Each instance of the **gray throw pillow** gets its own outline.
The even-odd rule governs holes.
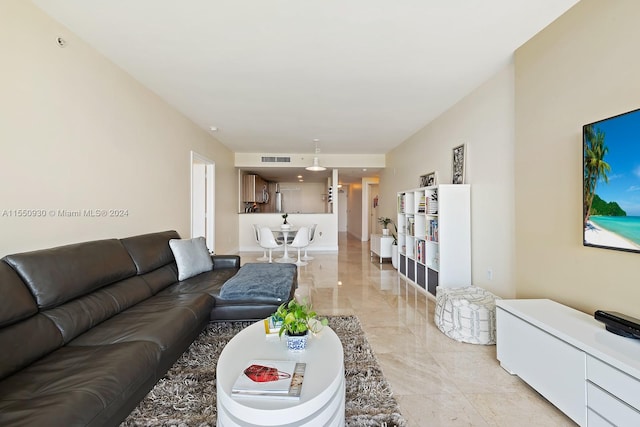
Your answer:
[[[206,246],[205,237],[198,237],[191,239],[170,239],[169,244],[177,264],[178,270],[178,279],[181,281],[189,278],[206,271],[211,271],[213,267],[213,262]]]

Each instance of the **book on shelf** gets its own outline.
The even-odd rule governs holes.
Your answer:
[[[397,208],[399,213],[404,213],[405,211],[405,198],[404,194],[400,194],[399,196],[398,194],[398,200],[397,204],[398,204]]]
[[[420,213],[424,213],[426,209],[426,200],[424,195],[421,195],[419,200],[417,212]]]
[[[430,241],[434,242],[438,242],[439,240],[438,225],[438,220],[431,220],[428,222],[427,235],[427,239]]]
[[[416,251],[415,255],[416,261],[421,262],[419,263],[425,264],[426,256],[426,250],[425,241],[423,240],[418,240],[416,243]]]
[[[251,360],[240,374],[232,388],[232,397],[286,399],[295,400],[300,398],[301,391],[306,367],[306,363],[298,362],[287,360]]]

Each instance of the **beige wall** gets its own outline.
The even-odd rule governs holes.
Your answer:
[[[440,183],[450,183],[452,178],[452,149],[462,143],[466,144],[466,183],[471,184],[472,250],[472,282],[506,298],[515,296],[514,273],[514,246],[513,153],[513,85],[513,68],[510,64],[492,78],[390,153],[387,158],[387,167],[380,180],[381,198],[381,215],[396,218],[396,191],[419,187],[419,176],[432,171],[437,171]],[[486,273],[491,268],[494,277],[490,281]]]
[[[288,213],[325,213],[327,210],[327,194],[328,192],[326,183],[308,182],[280,182],[280,190],[282,194],[284,211]]]
[[[216,162],[216,252],[234,251],[238,246],[236,206],[237,189],[231,152],[159,98],[29,2],[18,0],[3,0],[0,4],[0,39],[4,40],[0,73],[0,143],[2,147],[0,201],[0,255],[93,239],[119,237],[174,228],[185,238],[190,235],[190,150],[195,151]],[[58,210],[75,210],[81,209],[127,209],[128,217],[58,217]],[[9,216],[18,209],[43,209],[47,216],[32,218]],[[65,48],[58,47],[55,41],[59,35],[68,40]]]
[[[516,278],[518,298],[540,297],[551,298],[590,313],[597,309],[615,310],[640,317],[639,254],[586,247],[582,246],[581,197],[582,185],[582,125],[640,107],[640,57],[638,53],[640,2],[633,0],[602,1],[583,0],[572,9],[518,50],[515,57],[516,83],[516,146],[515,150],[517,271]]]

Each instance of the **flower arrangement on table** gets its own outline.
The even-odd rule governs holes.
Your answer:
[[[322,328],[328,324],[328,320],[324,318],[317,320],[317,313],[312,308],[311,304],[305,300],[301,303],[294,299],[288,302],[280,305],[274,315],[284,321],[281,326],[279,332],[280,337],[284,333],[291,336],[302,335],[307,334],[309,330],[313,333],[319,332]]]
[[[306,348],[309,330],[315,334],[328,324],[328,320],[325,318],[317,320],[317,313],[312,310],[311,304],[305,300],[301,303],[293,299],[287,303],[282,303],[273,315],[283,320],[279,332],[279,336],[286,335],[287,339],[287,348],[292,351],[301,351]]]

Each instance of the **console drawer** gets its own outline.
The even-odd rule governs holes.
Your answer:
[[[587,355],[587,368],[586,372],[588,381],[596,385],[637,410],[640,410],[640,381],[633,377],[591,356]]]
[[[640,425],[640,412],[625,403],[606,391],[587,381],[587,397],[588,415],[591,419],[588,420],[588,425],[604,425],[604,420],[615,426],[636,426]],[[595,412],[600,417],[596,417],[591,412]]]
[[[613,424],[599,415],[599,414],[588,408],[587,411],[587,427],[615,427]]]

